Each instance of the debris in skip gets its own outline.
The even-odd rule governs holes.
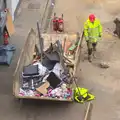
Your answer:
[[[59,48],[56,42],[56,44],[51,47],[51,45],[47,51],[43,51],[43,55],[42,62],[39,60],[34,61],[34,63],[27,66],[24,66],[21,76],[22,83],[21,86],[19,95],[26,96],[37,96],[46,97],[57,98],[66,99],[70,99],[72,95],[72,90],[69,86],[69,74],[62,66],[60,62],[59,50],[58,52]],[[56,47],[56,51],[55,49],[54,47]],[[57,42],[59,42],[58,40]]]
[[[109,64],[105,62],[101,62],[100,65],[101,68],[109,68]]]
[[[89,94],[87,89],[78,87],[76,86],[75,88],[74,83],[75,83],[74,76],[76,65],[76,58],[72,59],[71,59],[67,57],[67,52],[69,55],[69,49],[68,45],[65,44],[65,39],[67,44],[68,42],[66,41],[71,40],[69,41],[74,40],[74,42],[79,41],[80,38],[77,35],[73,34],[68,35],[64,34],[59,34],[58,36],[55,34],[41,34],[40,31],[39,24],[37,23],[38,32],[37,39],[33,37],[31,33],[35,33],[34,36],[36,36],[36,34],[33,29],[32,29],[30,34],[29,32],[29,36],[33,39],[31,39],[28,37],[26,45],[24,51],[23,51],[19,60],[18,66],[15,72],[14,95],[18,98],[40,99],[47,100],[68,101],[74,101],[74,98],[77,102],[82,103],[92,100],[95,98],[92,94]],[[53,41],[48,43],[48,39],[50,42],[51,36]],[[18,69],[19,71],[20,76],[18,79]],[[78,52],[74,52],[75,55]],[[19,88],[19,94],[17,91]],[[37,40],[37,42],[33,41]],[[78,46],[76,47],[79,47],[79,43]],[[78,99],[81,98],[83,99]]]
[[[58,40],[56,40],[56,42],[50,44],[49,48],[44,51],[43,48],[44,46],[42,42],[40,41],[39,48],[40,46],[40,50],[36,44],[34,58],[30,65],[24,66],[20,76],[21,76],[21,85],[19,95],[22,96],[32,96],[41,97],[63,99],[72,99],[73,93],[73,91],[70,84],[71,84],[71,77],[69,73],[69,71],[64,62],[62,54],[63,51],[61,42]],[[40,30],[39,27],[38,28],[38,35],[40,40],[41,40]],[[38,24],[36,25],[39,26]]]

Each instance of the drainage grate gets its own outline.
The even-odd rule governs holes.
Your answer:
[[[40,9],[40,3],[37,3],[33,4],[35,3],[32,3],[28,4],[28,9]]]

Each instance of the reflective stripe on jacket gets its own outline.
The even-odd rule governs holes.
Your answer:
[[[102,35],[102,26],[99,20],[97,19],[93,22],[95,23],[90,22],[89,18],[84,24],[84,35],[86,39],[86,40],[90,40],[93,44],[93,42],[97,42],[99,38],[99,35]]]

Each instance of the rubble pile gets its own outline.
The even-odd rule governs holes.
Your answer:
[[[66,66],[65,62],[62,55],[62,49],[60,41],[58,41],[55,43],[50,45],[50,47],[45,51],[43,51],[42,56],[40,53],[38,58],[38,53],[36,52],[37,57],[35,57],[30,65],[26,66],[23,67],[23,70],[21,74],[21,82],[20,80],[21,85],[19,93],[19,96],[31,96],[48,98],[67,99],[72,99],[73,93],[72,94],[71,79],[71,75],[69,74],[69,70]]]

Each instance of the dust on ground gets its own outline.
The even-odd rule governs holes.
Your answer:
[[[59,17],[62,13],[64,14],[65,26],[65,32],[81,32],[83,29],[83,24],[87,18],[90,13],[93,13],[100,19],[103,26],[103,30],[104,30],[103,34],[103,38],[99,42],[96,54],[96,58],[94,59],[92,63],[89,63],[87,59],[86,46],[85,42],[83,43],[82,54],[79,68],[78,69],[77,74],[79,78],[79,81],[80,85],[86,87],[90,89],[92,88],[93,89],[92,94],[93,92],[96,96],[96,100],[94,102],[93,111],[91,120],[119,120],[120,118],[120,99],[119,95],[120,91],[120,73],[119,75],[120,67],[120,40],[115,37],[111,34],[115,28],[113,21],[115,18],[120,16],[120,1],[118,0],[77,0],[71,1],[67,0],[61,1],[62,0],[57,0],[56,3],[54,11]],[[105,62],[109,63],[110,68],[106,69],[103,69],[99,67],[100,62]],[[108,29],[109,33],[105,31]]]
[[[41,21],[42,18],[41,17],[44,12],[44,10],[47,0],[22,0],[22,2],[18,11],[17,17],[14,22],[16,33],[11,37],[10,42],[16,46],[16,51],[14,57],[10,66],[0,66],[0,113],[0,120],[64,120],[83,119],[84,111],[84,109],[82,105],[78,104],[62,102],[63,103],[57,102],[52,102],[36,100],[26,100],[21,104],[18,100],[14,98],[13,93],[12,87],[13,89],[13,74],[15,70],[20,53],[23,47],[27,36],[29,31],[31,28],[35,28],[36,30],[36,23],[37,21]]]
[[[19,13],[16,20],[15,19],[15,24],[16,32],[14,36],[12,36],[11,41],[17,47],[16,54],[12,63],[10,67],[0,67],[0,75],[1,79],[0,83],[1,85],[0,90],[0,94],[1,98],[0,103],[1,108],[0,111],[0,120],[11,120],[41,120],[39,119],[46,120],[65,120],[82,119],[83,112],[83,107],[79,104],[69,104],[50,103],[39,101],[27,101],[21,106],[19,102],[15,100],[12,94],[12,86],[13,78],[12,76],[16,66],[19,56],[21,48],[22,49],[28,32],[31,27],[36,27],[36,22],[40,16],[38,8],[40,7],[42,11],[44,7],[45,0],[39,1],[41,6],[37,5],[38,0],[23,0],[21,8],[19,9]],[[79,75],[79,79],[80,85],[89,88],[93,88],[93,92],[97,97],[94,103],[93,109],[92,120],[120,120],[120,112],[119,81],[119,76],[120,78],[119,71],[119,57],[120,41],[116,38],[110,35],[105,32],[103,40],[99,43],[97,52],[96,54],[97,58],[96,58],[91,65],[86,59],[86,49],[84,43],[83,45],[81,62],[80,67],[78,70]],[[81,31],[83,26],[83,22],[87,19],[88,14],[92,12],[96,14],[100,19],[105,28],[109,28],[111,31],[114,26],[112,22],[115,16],[119,16],[119,4],[120,6],[119,0],[78,0],[71,1],[69,0],[57,0],[55,6],[54,12],[55,12],[60,16],[63,12],[65,21],[65,31],[74,32]],[[110,69],[102,69],[98,67],[98,63],[103,60],[110,63]],[[113,4],[115,7],[114,9]],[[32,10],[35,9],[37,10]]]

